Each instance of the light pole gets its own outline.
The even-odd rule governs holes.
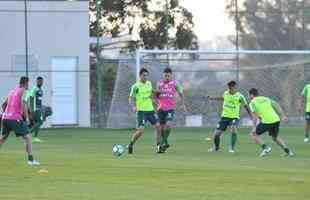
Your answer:
[[[96,35],[97,39],[96,46],[96,68],[97,90],[98,92],[96,100],[97,114],[98,118],[97,123],[98,121],[98,126],[100,126],[102,121],[101,117],[102,115],[102,87],[101,78],[100,59],[100,33],[99,35],[100,27],[100,18],[101,4],[103,0],[96,0],[96,22],[97,20],[96,27]]]
[[[27,14],[28,16],[27,0],[24,0],[24,18],[25,22],[24,20],[25,26],[25,58],[26,64],[25,62],[26,66],[25,66],[26,68],[26,75],[28,78],[29,72],[29,68],[28,53],[28,21]]]
[[[236,58],[236,79],[239,84],[239,77],[240,67],[240,63],[239,46],[239,19],[238,19],[239,17],[238,0],[235,0],[235,21],[236,35],[236,39],[235,43],[236,43],[235,45],[237,53]]]

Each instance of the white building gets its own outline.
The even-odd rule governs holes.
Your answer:
[[[53,126],[64,125],[86,127],[90,127],[89,56],[89,14],[88,16],[89,5],[89,1],[72,1],[50,0],[45,1],[33,0],[27,0],[28,44],[29,76],[31,80],[30,87],[34,85],[36,76],[42,76],[45,80],[43,89],[44,93],[44,104],[52,106],[54,113],[53,117],[49,119],[47,124]],[[17,85],[20,76],[25,75],[26,58],[25,43],[25,17],[24,0],[8,0],[4,1],[0,1],[0,100],[3,101],[9,91]]]

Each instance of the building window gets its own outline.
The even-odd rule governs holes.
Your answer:
[[[26,56],[24,55],[13,55],[12,57],[12,61],[11,70],[13,76],[15,74],[19,76],[21,75],[24,75],[27,69],[26,68]],[[36,55],[28,55],[28,72],[32,73],[38,71],[38,56]]]

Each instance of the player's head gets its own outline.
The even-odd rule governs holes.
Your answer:
[[[144,82],[146,81],[149,74],[148,70],[145,68],[141,68],[139,72],[140,79],[143,83]]]
[[[25,76],[22,76],[20,79],[19,83],[20,87],[22,87],[26,89],[28,89],[29,78]]]
[[[40,87],[43,85],[43,77],[39,76],[38,78],[37,76],[36,83],[39,88]]]
[[[231,93],[235,93],[237,90],[237,83],[234,81],[230,81],[230,83],[229,81],[227,85],[230,92]]]
[[[170,81],[172,78],[172,69],[168,67],[166,67],[163,72],[163,77],[165,81]]]
[[[258,89],[254,88],[251,88],[249,91],[249,98],[252,99],[258,96],[259,94]]]

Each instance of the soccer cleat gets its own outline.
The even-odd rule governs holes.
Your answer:
[[[263,157],[267,155],[271,152],[271,147],[266,147],[268,148],[263,149],[259,156],[259,157]]]
[[[156,153],[161,154],[161,153],[165,153],[162,146],[161,145],[157,145],[156,149]]]
[[[165,144],[161,147],[163,152],[166,152],[167,150],[170,146],[169,144]]]
[[[38,166],[41,164],[39,162],[35,160],[31,161],[28,160],[27,164],[30,166]]]
[[[231,149],[230,148],[228,152],[233,154],[234,152],[235,154],[235,150]]]
[[[34,143],[43,143],[43,140],[40,139],[36,137],[34,137],[32,141]]]
[[[285,157],[294,156],[294,154],[290,149],[289,152],[284,154],[283,156]]]
[[[219,149],[211,148],[207,151],[212,153],[215,152],[219,152],[220,150]]]
[[[305,138],[304,139],[305,144],[306,143],[309,142],[309,138],[307,137]]]
[[[128,154],[133,154],[133,145],[129,144],[127,147],[128,151]]]

